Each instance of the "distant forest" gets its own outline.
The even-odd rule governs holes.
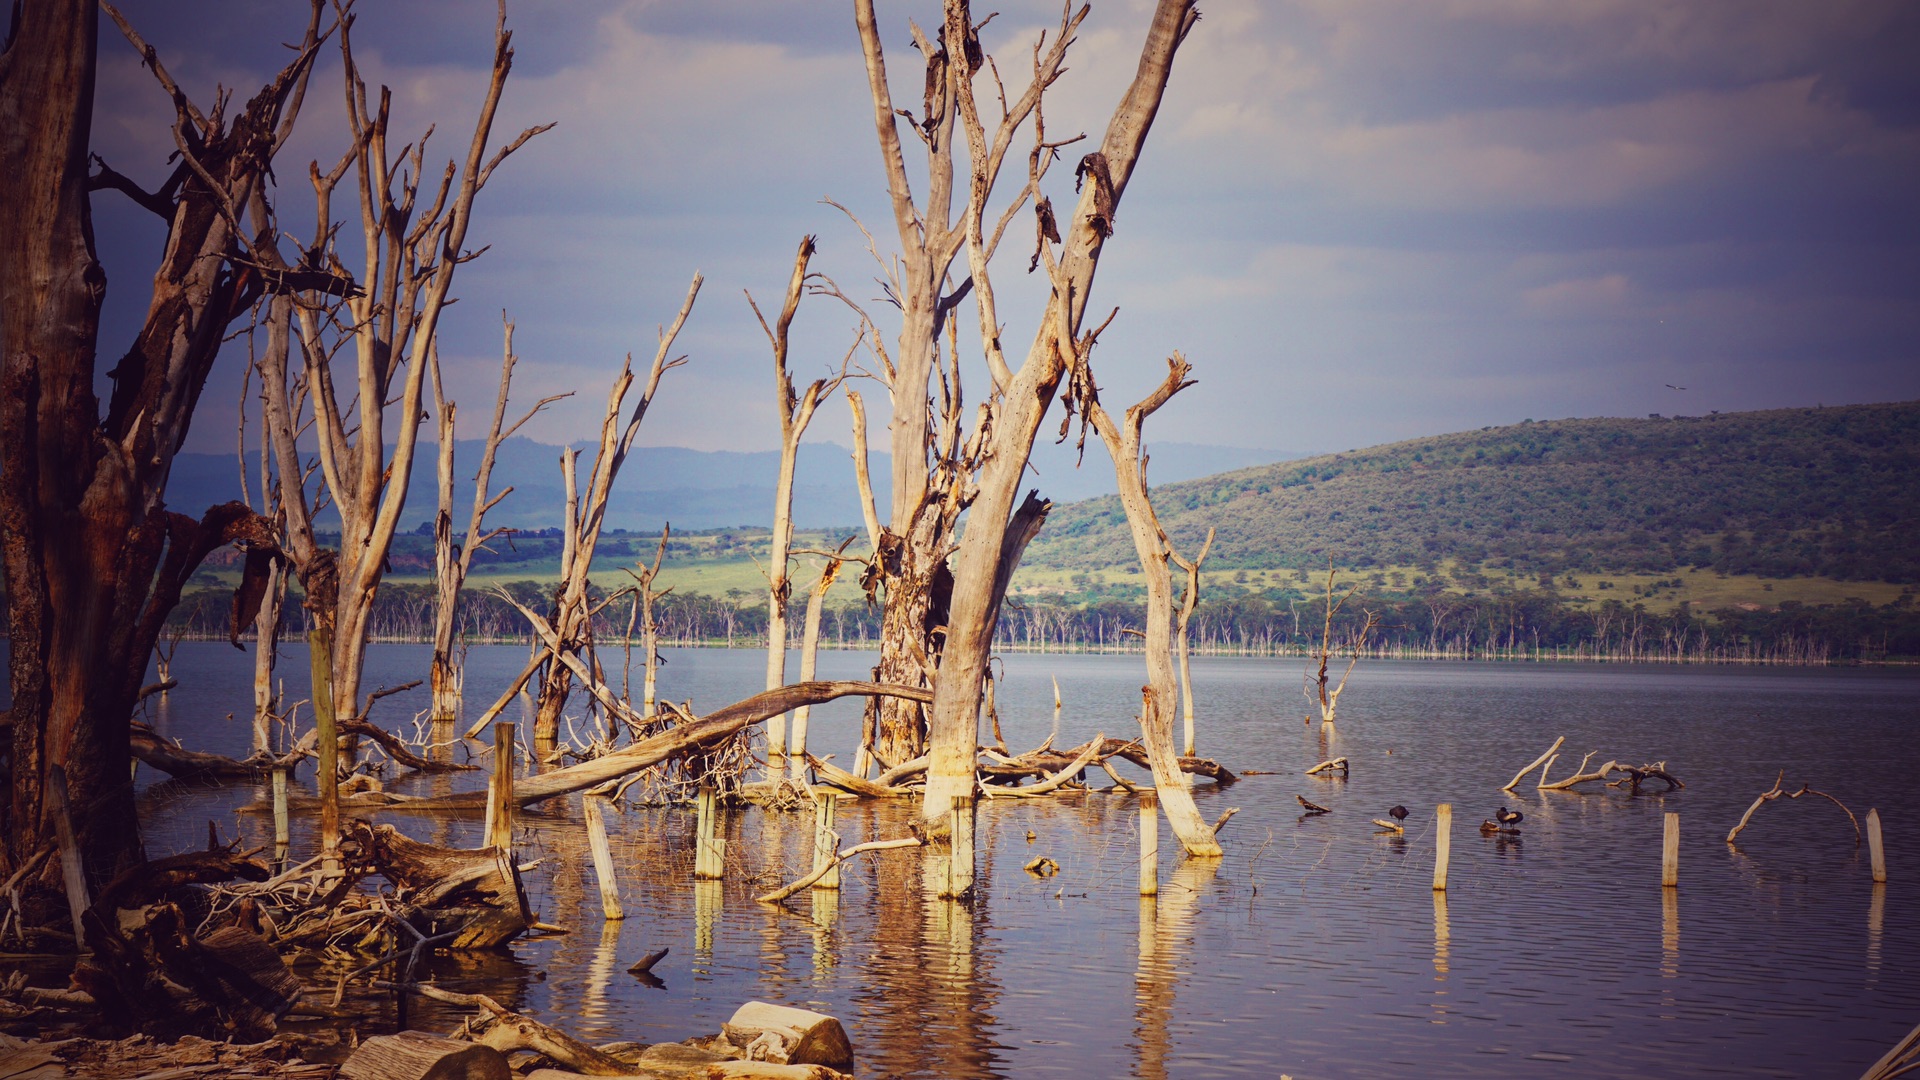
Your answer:
[[[1920,658],[1920,612],[1911,593],[1878,608],[1859,600],[1823,606],[1782,602],[1775,608],[1730,607],[1702,613],[1684,604],[1661,614],[1615,599],[1591,606],[1570,604],[1548,592],[1526,590],[1486,596],[1443,593],[1356,599],[1334,618],[1334,641],[1350,649],[1366,609],[1381,617],[1366,649],[1369,655],[1474,658],[1563,658],[1721,662],[1839,663]],[[1205,654],[1297,655],[1319,644],[1325,600],[1290,590],[1248,591],[1223,583],[1200,602],[1190,623],[1195,650]],[[1138,650],[1145,605],[1122,598],[1075,604],[1011,599],[1002,616],[996,647],[1021,650]],[[736,591],[726,596],[673,592],[660,600],[655,614],[666,643],[765,647],[765,596]],[[390,584],[382,589],[374,610],[373,633],[376,640],[421,641],[430,637],[432,592],[428,585]],[[474,642],[526,641],[526,621],[497,596],[477,590],[462,598],[461,634]],[[183,636],[227,637],[232,594],[222,589],[200,589],[185,596],[169,626]],[[837,648],[873,644],[879,634],[879,610],[858,602],[833,606],[824,611],[822,641]],[[631,601],[621,598],[601,612],[594,629],[603,649],[618,649],[630,626]],[[506,587],[519,601],[539,609],[551,587],[527,580]],[[296,601],[288,608],[289,631],[302,629],[304,616]]]
[[[1253,468],[1155,488],[1155,507],[1178,549],[1192,553],[1211,526],[1219,531],[1210,568],[1278,568],[1411,566],[1429,569],[1445,562],[1524,574],[1664,572],[1692,566],[1732,575],[1811,576],[1908,584],[1920,581],[1920,402],[1681,417],[1532,421]],[[1057,508],[1026,557],[1029,565],[1078,570],[1129,564],[1134,556],[1118,499],[1106,498]]]

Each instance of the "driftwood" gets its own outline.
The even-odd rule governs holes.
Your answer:
[[[339,1075],[343,1080],[511,1080],[513,1073],[504,1054],[494,1048],[471,1042],[445,1038],[420,1031],[403,1030],[393,1035],[374,1036],[364,1041],[340,1068]]]
[[[837,1069],[852,1068],[853,1052],[844,1028],[835,1017],[807,1010],[750,1000],[741,1005],[722,1028],[722,1036],[729,1043],[741,1049],[740,1056],[750,1060],[785,1065],[819,1065]]]
[[[398,900],[423,910],[424,932],[437,937],[452,932],[451,949],[482,949],[499,947],[532,927],[533,918],[519,874],[508,852],[495,848],[472,850],[444,848],[411,840],[389,825],[373,825],[356,819],[348,824],[347,835],[357,845],[362,859],[396,886]]]
[[[751,725],[804,704],[817,704],[848,695],[891,696],[926,702],[933,700],[931,690],[858,681],[818,681],[795,684],[758,694],[609,753],[572,766],[522,779],[514,786],[513,801],[519,808],[601,784],[653,766],[672,757],[726,738]],[[471,807],[485,800],[483,793],[471,792],[453,796],[416,800],[409,805],[415,810]]]
[[[1828,799],[1847,814],[1854,828],[1856,846],[1860,843],[1861,835],[1859,823],[1852,811],[1832,795],[1813,789],[1806,782],[1796,791],[1787,791],[1783,788],[1785,770],[1781,770],[1772,788],[1758,796],[1743,815],[1739,822],[1726,836],[1726,844],[1732,846],[1736,837],[1747,827],[1755,812],[1764,804],[1782,798],[1797,799],[1805,795],[1815,795]]]
[[[904,797],[912,794],[908,789],[892,787],[872,780],[865,779],[841,769],[822,759],[808,753],[805,758],[822,782],[859,796],[871,798],[887,798]]]
[[[1086,767],[1106,741],[1104,734],[1096,734],[1093,740],[1089,741],[1078,755],[1050,776],[1038,783],[1024,787],[1008,788],[989,786],[982,788],[986,795],[999,797],[1033,797],[1050,792],[1081,772]]]
[[[398,764],[408,769],[423,772],[442,772],[465,771],[478,768],[470,764],[431,761],[416,754],[396,736],[379,728],[363,718],[340,719],[336,728],[340,736],[363,736],[371,739]]]
[[[1519,771],[1510,782],[1499,790],[1505,792],[1510,792],[1519,785],[1523,778],[1535,769],[1549,764],[1565,741],[1565,737],[1560,735],[1549,749],[1532,762]]]
[[[776,903],[812,885],[823,878],[842,863],[862,853],[921,846],[922,841],[915,836],[889,840],[869,842],[839,851],[832,859],[815,868],[807,875],[786,886],[757,897],[757,902]]]
[[[1342,778],[1346,778],[1350,772],[1349,758],[1343,756],[1321,762],[1306,771],[1306,775],[1315,775],[1337,771]]]
[[[135,914],[93,908],[87,914],[87,940],[94,953],[75,968],[72,981],[99,1003],[108,1025],[166,1038],[192,1033],[256,1041],[272,1036],[279,1020],[299,999],[303,988],[273,947],[257,934],[236,926],[222,927],[202,937],[195,936],[179,907],[163,901]]]
[[[508,1009],[486,995],[454,993],[429,984],[379,982],[378,986],[414,993],[445,1003],[474,1007],[480,1010],[479,1015],[468,1020],[462,1029],[473,1041],[505,1054],[520,1050],[533,1051],[576,1073],[592,1076],[632,1076],[633,1068],[620,1059],[586,1044],[561,1031]]]
[[[177,778],[191,777],[198,779],[257,779],[267,775],[276,767],[287,765],[289,761],[262,754],[256,754],[246,759],[236,759],[220,755],[186,749],[161,737],[148,726],[136,721],[131,724],[130,747],[133,756],[143,763]]]
[[[1666,791],[1684,788],[1685,784],[1668,771],[1665,760],[1635,767],[1619,760],[1610,760],[1591,772],[1586,768],[1597,751],[1587,753],[1577,771],[1557,781],[1548,782],[1547,776],[1558,756],[1550,751],[1540,768],[1541,776],[1536,789],[1546,791],[1569,790],[1580,783],[1605,782],[1612,787],[1627,786],[1633,793],[1638,793],[1641,783],[1647,779],[1659,779],[1667,784]],[[1624,774],[1616,780],[1611,775],[1616,772]],[[1530,765],[1521,775],[1535,767]]]
[[[1330,813],[1329,809],[1307,800],[1304,796],[1296,795],[1296,799],[1307,815],[1312,816]]]

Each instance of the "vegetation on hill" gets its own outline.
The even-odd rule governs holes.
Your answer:
[[[1909,583],[1920,581],[1920,444],[1920,402],[1681,417],[1531,421],[1248,469],[1159,487],[1154,501],[1177,547],[1195,551],[1209,526],[1218,530],[1211,568],[1323,568],[1330,557],[1340,566],[1436,568],[1442,562],[1511,574],[1655,573],[1695,567],[1735,574]],[[1026,559],[1034,567],[1087,571],[1125,564],[1134,558],[1121,505],[1108,498],[1057,508]]]

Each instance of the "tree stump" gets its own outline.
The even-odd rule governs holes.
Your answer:
[[[852,1068],[853,1052],[845,1030],[837,1019],[817,1012],[751,1000],[743,1004],[723,1026],[722,1033],[726,1041],[744,1049],[751,1060],[794,1065],[821,1065],[836,1069]]]
[[[512,1073],[505,1056],[493,1048],[475,1043],[449,1039],[417,1031],[403,1031],[393,1035],[372,1037],[364,1041],[341,1067],[339,1075],[345,1080],[512,1080]]]

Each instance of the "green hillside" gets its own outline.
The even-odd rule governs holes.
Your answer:
[[[1682,417],[1531,421],[1258,467],[1157,488],[1155,503],[1179,550],[1194,552],[1210,525],[1219,531],[1209,568],[1258,570],[1322,566],[1432,568],[1444,563],[1513,575],[1585,573],[1654,574],[1695,568],[1730,575],[1914,583],[1920,575],[1920,402]],[[1135,559],[1119,500],[1111,497],[1057,508],[1025,560],[1034,571],[1085,571],[1124,567]]]

